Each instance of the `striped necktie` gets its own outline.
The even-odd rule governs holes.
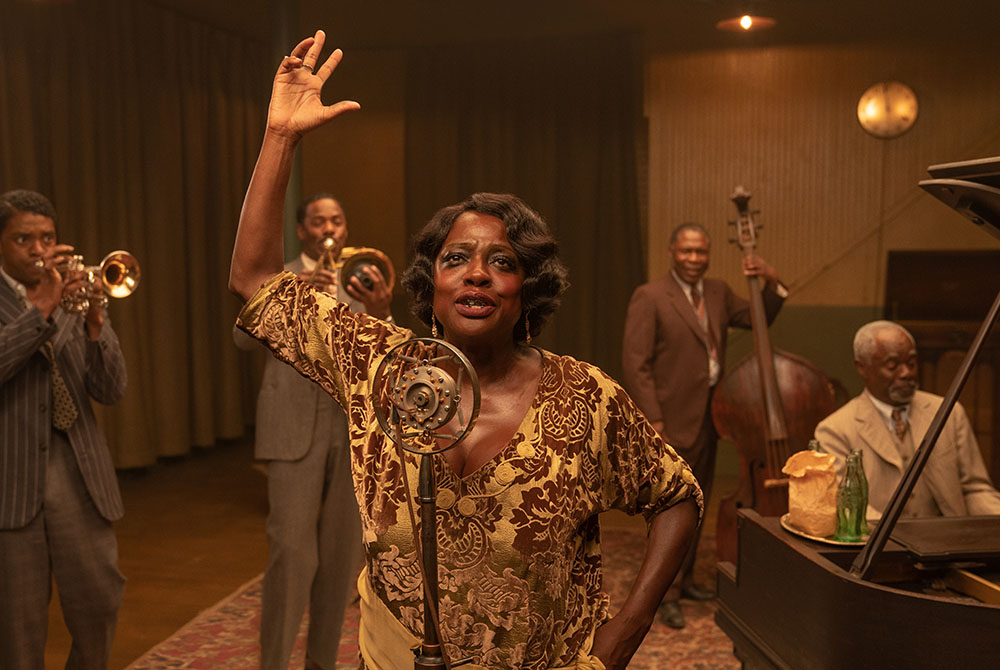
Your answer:
[[[894,424],[894,430],[897,438],[902,439],[906,433],[908,428],[908,424],[904,414],[904,408],[894,407],[891,412],[891,417]]]
[[[717,359],[718,355],[717,344],[709,322],[706,308],[700,292],[697,285],[691,285],[691,301],[698,318],[699,324],[706,335],[710,354],[712,357]]]

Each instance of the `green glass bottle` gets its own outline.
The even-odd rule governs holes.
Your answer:
[[[868,485],[863,467],[861,450],[854,450],[847,458],[845,473],[843,480],[838,488],[836,509],[837,517],[836,529],[834,536],[836,540],[846,542],[860,542],[868,532],[866,516],[868,497]]]
[[[869,535],[869,529],[867,521],[867,507],[869,496],[869,487],[863,464],[862,454],[859,449],[857,452],[857,467],[859,479],[863,493],[860,518],[860,532],[864,536]]]

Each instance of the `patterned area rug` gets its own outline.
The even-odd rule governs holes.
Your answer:
[[[126,670],[248,670],[258,667],[261,580],[258,576],[212,607],[204,611],[166,640],[160,643],[129,666]],[[685,601],[681,602],[688,624],[683,630],[673,630],[656,621],[629,667],[636,670],[735,670],[740,667],[732,652],[732,643],[714,623],[715,604]],[[611,529],[602,531],[606,584],[614,610],[624,601],[645,551],[645,539],[642,533],[630,530]],[[356,605],[349,608],[345,618],[337,670],[356,668],[358,655],[357,638],[359,613]],[[714,538],[706,535],[702,538],[696,570],[700,584],[714,585],[713,560]],[[292,656],[291,668],[303,668],[305,621]]]

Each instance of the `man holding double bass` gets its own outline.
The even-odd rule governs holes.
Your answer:
[[[711,415],[711,401],[714,388],[724,374],[727,327],[751,328],[749,302],[735,295],[725,281],[703,278],[709,266],[711,240],[705,228],[695,223],[683,223],[672,232],[670,243],[673,267],[667,276],[640,286],[633,293],[626,316],[623,343],[624,386],[636,403],[665,440],[689,463],[703,490],[707,506],[715,469],[717,434]],[[671,628],[684,628],[685,621],[678,599],[711,600],[715,593],[693,582],[693,574],[697,545],[696,537],[660,608],[660,619]],[[788,293],[772,267],[758,256],[750,255],[743,258],[743,271],[746,276],[759,276],[766,280],[763,297],[768,324],[774,319]]]

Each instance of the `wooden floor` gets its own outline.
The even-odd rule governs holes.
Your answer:
[[[191,456],[162,462],[141,472],[124,472],[120,477],[126,515],[117,525],[121,570],[128,579],[109,669],[121,670],[159,642],[165,639],[204,609],[214,604],[265,569],[267,553],[264,525],[267,510],[266,481],[261,471],[253,467],[252,448],[246,439],[195,451]],[[55,597],[50,613],[49,641],[46,652],[46,670],[63,669],[70,643]],[[613,512],[601,518],[605,527],[644,527],[643,519]],[[705,522],[714,524],[714,510],[710,510]],[[725,483],[716,482],[716,491],[726,490]]]
[[[120,479],[126,514],[116,526],[119,544],[120,569],[128,579],[109,669],[120,670],[182,626],[200,611],[216,602],[265,569],[267,553],[264,525],[267,507],[265,475],[253,468],[252,449],[248,441],[239,441],[197,450],[188,457],[162,462],[145,470],[121,473]],[[70,642],[54,597],[50,615],[49,641],[46,652],[46,670],[59,670],[64,667]]]

